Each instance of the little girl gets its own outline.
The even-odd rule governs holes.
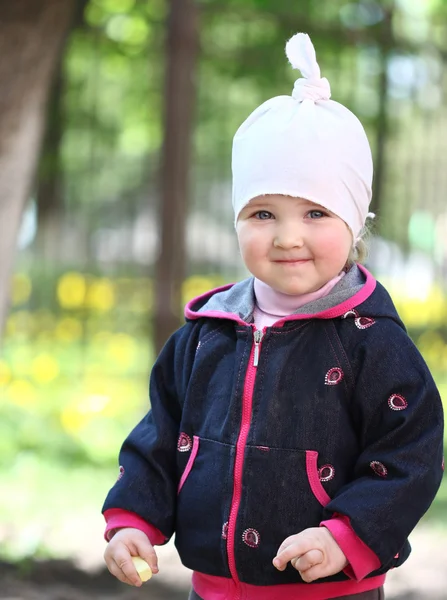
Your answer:
[[[441,400],[427,366],[409,338],[387,292],[356,259],[371,197],[372,161],[367,137],[358,119],[345,107],[331,100],[328,80],[322,79],[310,38],[298,33],[285,46],[290,61],[305,77],[297,80],[292,95],[273,98],[256,109],[235,134],[233,150],[233,201],[237,234],[242,257],[253,278],[206,293],[186,306],[186,324],[169,339],[153,367],[150,385],[151,409],[125,440],[120,455],[120,476],[108,495],[103,509],[107,523],[105,560],[111,573],[127,584],[142,585],[130,558],[139,555],[158,571],[155,545],[164,543],[175,533],[175,542],[183,563],[193,571],[191,600],[321,600],[331,598],[382,599],[385,572],[404,563],[411,551],[407,538],[435,497],[443,475],[443,421]]]

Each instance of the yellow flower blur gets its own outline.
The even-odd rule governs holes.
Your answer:
[[[60,416],[60,420],[64,430],[68,433],[72,434],[77,434],[82,428],[86,420],[86,415],[78,410],[77,406],[72,405],[64,408]]]
[[[83,306],[85,299],[87,286],[86,279],[82,274],[74,272],[68,272],[61,277],[57,286],[57,296],[60,304],[63,308],[70,309],[78,308]]]
[[[182,292],[182,300],[183,304],[185,304],[195,297],[196,297],[218,286],[220,284],[215,280],[209,277],[199,276],[192,276],[183,281]]]
[[[57,324],[55,330],[55,334],[56,338],[64,342],[68,343],[73,342],[78,340],[82,337],[83,329],[83,324],[78,320],[74,318],[70,317],[63,317]]]
[[[5,361],[1,360],[0,361],[0,388],[6,386],[10,382],[12,377],[11,372],[11,370],[9,366]]]
[[[29,299],[32,289],[32,284],[30,278],[26,274],[18,273],[13,276],[12,285],[12,305],[17,306],[26,303]]]
[[[114,362],[122,368],[125,369],[129,368],[135,361],[137,353],[137,347],[133,339],[129,335],[122,333],[113,335],[108,345],[107,350],[110,357]]]
[[[31,383],[25,380],[14,380],[7,389],[7,395],[11,401],[15,404],[24,408],[27,408],[36,404],[37,395],[35,390]]]
[[[45,384],[49,383],[58,377],[60,371],[58,363],[50,354],[41,354],[32,361],[31,370],[32,376],[36,383],[41,384]]]
[[[114,306],[115,302],[114,285],[110,280],[104,278],[94,281],[89,285],[87,294],[86,303],[88,307],[105,312],[110,310]]]

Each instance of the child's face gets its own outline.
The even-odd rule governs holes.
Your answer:
[[[343,220],[318,204],[299,198],[280,195],[268,195],[255,198],[243,208],[238,218],[236,229],[241,253],[246,266],[253,275],[279,292],[291,295],[297,295],[316,291],[341,272],[345,265],[353,242],[351,232]]]

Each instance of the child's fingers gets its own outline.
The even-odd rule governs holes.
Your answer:
[[[276,557],[273,560],[273,564],[278,570],[283,571],[286,567],[288,562],[295,558],[300,557],[307,552],[313,549],[308,540],[304,539],[299,539],[287,546],[285,546],[287,539],[281,546]]]
[[[290,536],[284,540],[278,549],[277,553],[277,557],[278,556],[289,547],[294,544],[296,543],[298,535],[294,534],[295,535]]]
[[[278,570],[283,571],[286,567],[288,562],[294,558],[301,555],[297,547],[297,544],[292,544],[285,548],[279,553],[277,555],[273,560],[273,564]]]
[[[324,566],[320,564],[311,567],[305,571],[300,571],[300,575],[303,580],[308,583],[324,577],[328,576],[333,573],[328,573]]]
[[[278,556],[273,559],[273,565],[280,571],[281,571],[285,570],[288,561],[286,561],[282,554],[281,556]]]
[[[159,571],[158,566],[158,559],[154,547],[150,543],[143,541],[138,540],[134,544],[137,557],[138,556],[148,563],[153,573],[157,573]]]
[[[292,566],[302,574],[307,571],[313,567],[322,563],[324,559],[323,553],[317,549],[313,549],[301,556],[292,558],[291,561]]]
[[[141,586],[142,584],[141,580],[138,577],[138,583],[132,579],[132,580],[127,577],[117,563],[113,559],[107,563],[108,569],[110,573],[114,576],[120,581],[129,585],[134,586]]]
[[[130,555],[127,550],[122,549],[117,550],[113,556],[113,560],[118,568],[122,573],[127,580],[129,580],[124,582],[140,587],[143,584],[137,572]],[[117,575],[116,575],[121,581],[124,580]]]

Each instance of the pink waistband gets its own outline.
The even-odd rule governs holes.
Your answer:
[[[232,579],[208,575],[194,571],[192,578],[193,589],[204,600],[252,600],[292,600],[325,600],[338,597],[357,594],[382,587],[385,580],[385,575],[365,579],[360,582],[350,580],[341,582],[335,582],[316,584],[288,584],[269,586],[259,586],[242,583],[237,587]]]

